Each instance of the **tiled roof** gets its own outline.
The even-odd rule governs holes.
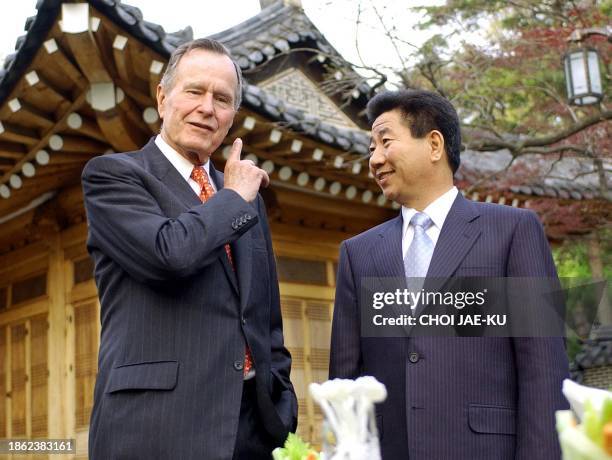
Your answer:
[[[271,94],[254,85],[246,84],[244,90],[244,101],[248,107],[268,118],[325,144],[333,145],[341,149],[367,156],[369,151],[369,136],[361,130],[335,127],[288,105]],[[533,179],[529,184],[513,185],[508,188],[512,193],[530,196],[578,200],[591,199],[601,197],[597,184],[597,175],[594,171],[591,175],[585,175],[578,180],[542,178]],[[510,152],[485,152],[463,151],[461,155],[461,167],[456,176],[458,180],[466,179],[476,173],[480,176],[501,170],[510,160]],[[554,164],[554,170],[559,177],[570,177],[578,172],[584,172],[584,163],[573,158],[567,158]],[[539,167],[546,169],[550,161],[531,154],[527,161],[533,164],[538,161],[542,163]],[[508,190],[506,186],[500,184],[499,191]]]
[[[543,155],[527,155],[514,161],[512,167],[519,171],[518,176],[514,181],[521,184],[506,184],[512,181],[509,174],[504,175],[506,182],[498,185],[500,190],[506,189],[516,194],[538,197],[547,197],[574,200],[587,200],[603,197],[599,188],[599,181],[598,174],[592,163],[580,158],[566,157],[559,161]],[[461,167],[457,174],[459,180],[465,179],[470,183],[499,171],[503,171],[513,158],[510,152],[505,150],[493,152],[485,152],[465,151],[461,153]]]
[[[322,143],[335,146],[340,149],[363,155],[368,155],[369,137],[365,132],[360,130],[336,127],[302,111],[286,104],[277,97],[254,85],[245,84],[243,97],[245,104],[251,109],[272,120],[297,132],[302,133]]]
[[[571,367],[572,378],[580,382],[585,370],[597,367],[612,366],[612,326],[608,326],[599,330],[594,339],[587,340],[583,343],[581,351],[577,354],[574,362]]]
[[[15,48],[15,52],[7,56],[0,71],[0,101],[4,101],[31,61],[35,53],[41,46],[48,32],[56,20],[61,10],[61,0],[38,0],[36,5],[37,15],[26,19],[24,27],[26,34],[17,38]],[[123,3],[119,0],[89,0],[89,3],[103,13],[112,21],[149,45],[153,49],[163,55],[168,56],[177,46],[186,41],[193,39],[193,31],[189,26],[182,30],[172,33],[166,33],[161,25],[145,21],[139,8]]]
[[[257,15],[231,28],[212,36],[229,47],[243,69],[250,69],[292,48],[307,47],[341,59],[339,55],[299,8],[286,5],[280,0],[263,10]],[[244,105],[270,119],[323,143],[363,155],[368,155],[369,138],[363,131],[335,127],[292,107],[258,87],[247,83],[244,87]],[[39,14],[26,20],[25,25],[26,35],[17,38],[15,52],[7,57],[0,71],[0,102],[4,101],[27,67],[58,16],[62,2],[58,0],[38,0],[37,7]],[[146,43],[154,50],[167,57],[180,44],[193,38],[191,26],[175,33],[166,33],[162,26],[144,20],[141,10],[117,0],[89,0],[90,4],[103,13],[120,27]],[[579,181],[539,181],[509,188],[512,192],[527,195],[556,197],[578,200],[599,197],[593,178],[586,177]],[[484,153],[464,152],[462,156],[462,169],[457,173],[460,180],[471,171],[498,170],[505,160],[499,152],[492,153],[488,158]],[[365,83],[361,89],[362,95],[369,92],[369,86]],[[565,160],[558,167],[571,163]]]

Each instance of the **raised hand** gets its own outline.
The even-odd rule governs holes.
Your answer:
[[[241,160],[242,139],[237,138],[233,144],[224,169],[224,187],[236,191],[246,202],[252,202],[256,197],[260,186],[268,187],[269,183],[269,178],[267,173],[256,166],[252,160]]]

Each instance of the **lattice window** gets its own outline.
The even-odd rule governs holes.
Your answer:
[[[0,437],[4,438],[9,437],[45,438],[48,433],[48,369],[47,365],[48,333],[48,324],[46,314],[30,317],[30,318],[19,323],[0,327]]]
[[[93,393],[97,371],[98,336],[97,325],[97,304],[95,300],[75,307],[75,348],[76,352],[75,361],[75,387],[76,409],[76,429],[85,428],[89,425],[89,421],[93,404]]]
[[[27,332],[25,324],[18,324],[10,328],[11,334],[11,387],[10,392],[11,398],[11,436],[16,437],[24,437],[27,435],[26,430],[26,383],[27,379],[26,368],[26,338]]]
[[[31,369],[30,373],[31,389],[31,436],[42,438],[46,436],[48,431],[48,380],[47,355],[47,341],[48,323],[45,315],[30,319],[31,339]]]
[[[277,269],[280,282],[287,282],[309,284],[328,286],[326,262],[324,261],[307,260],[281,256],[277,258]]]
[[[323,93],[317,85],[313,82],[303,73],[296,69],[289,69],[289,70],[275,76],[259,85],[268,92],[273,94],[286,104],[302,110],[330,124],[345,128],[351,128],[356,129],[357,127],[348,116],[344,114],[330,98]]]
[[[321,413],[311,399],[308,392],[308,385],[312,382],[321,382],[327,380],[328,376],[332,304],[331,300],[319,300],[282,296],[281,301],[281,307],[283,316],[285,343],[292,355],[292,372],[291,376],[300,404],[300,410],[298,416],[298,434],[318,446],[321,446],[320,429],[322,418]]]

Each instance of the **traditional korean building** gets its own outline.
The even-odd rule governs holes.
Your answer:
[[[191,28],[167,34],[161,26],[146,21],[138,9],[114,0],[38,0],[38,14],[25,22],[26,34],[18,39],[15,53],[8,57],[0,74],[0,437],[76,438],[79,458],[86,458],[87,436],[96,371],[99,330],[99,305],[89,257],[85,245],[87,230],[80,181],[81,170],[89,158],[111,152],[138,149],[160,129],[154,93],[170,54],[181,43],[191,38]],[[396,215],[398,207],[386,201],[367,173],[368,139],[365,105],[373,90],[365,83],[359,83],[349,92],[329,92],[329,79],[360,79],[294,2],[266,2],[260,14],[230,29],[212,36],[229,46],[245,75],[244,101],[227,140],[213,158],[219,169],[235,136],[244,139],[244,154],[269,173],[272,187],[262,192],[268,209],[279,272],[286,344],[293,354],[292,377],[300,400],[299,434],[317,443],[321,414],[307,396],[307,383],[327,379],[330,328],[339,242]],[[572,183],[561,185],[531,183],[476,190],[470,198],[527,207],[533,201],[580,208],[582,214],[610,218],[609,202],[592,185]],[[466,165],[458,177],[459,183],[470,183],[470,171],[478,169],[478,158],[466,159]],[[561,238],[551,224],[548,236]]]

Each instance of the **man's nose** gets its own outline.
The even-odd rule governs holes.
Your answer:
[[[376,170],[377,169],[384,164],[385,160],[385,156],[383,154],[381,149],[377,147],[371,151],[369,162],[369,165],[372,170]]]
[[[198,111],[204,114],[208,115],[214,113],[213,95],[209,92],[204,93],[200,99],[198,107]]]

